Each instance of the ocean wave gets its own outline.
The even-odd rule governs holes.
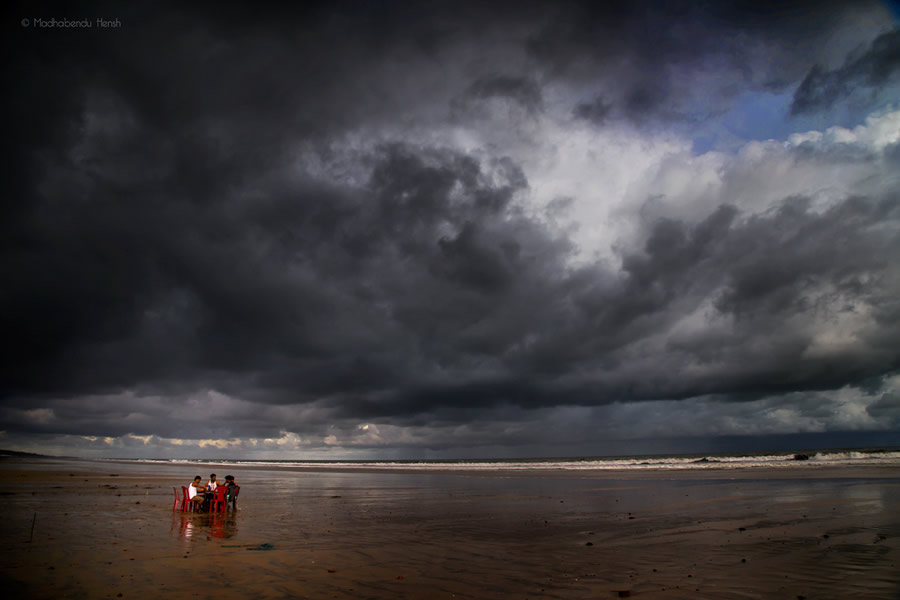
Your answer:
[[[178,459],[130,459],[145,463],[192,464],[278,468],[306,468],[356,470],[387,470],[408,471],[412,470],[457,471],[574,471],[673,470],[783,468],[870,465],[900,467],[900,451],[891,450],[859,450],[811,451],[770,454],[740,454],[646,456],[630,457],[595,457],[540,459],[428,460],[377,460],[365,461],[317,460],[313,461],[293,460]]]

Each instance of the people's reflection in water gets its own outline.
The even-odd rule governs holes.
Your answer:
[[[215,538],[229,538],[235,535],[237,529],[236,522],[236,516],[234,512],[227,512],[225,513],[215,513],[210,516],[210,535]]]
[[[177,525],[179,537],[192,538],[207,536],[213,538],[225,539],[234,536],[237,530],[236,512],[200,514],[176,514],[173,519],[173,529]]]
[[[173,529],[177,527],[178,535],[179,537],[190,538],[194,536],[195,532],[195,525],[193,521],[192,515],[182,514],[177,514],[173,516]]]

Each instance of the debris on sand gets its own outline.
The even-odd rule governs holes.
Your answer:
[[[256,551],[268,551],[276,549],[272,544],[264,543],[254,547],[248,547],[247,550]]]

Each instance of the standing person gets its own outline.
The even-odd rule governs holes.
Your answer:
[[[189,494],[189,500],[196,503],[201,509],[205,498],[204,493],[207,489],[201,484],[202,479],[200,475],[197,474],[188,488]]]

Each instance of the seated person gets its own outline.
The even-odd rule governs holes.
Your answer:
[[[225,484],[228,489],[228,496],[231,501],[233,510],[236,510],[236,502],[240,487],[236,484],[235,479],[233,475],[225,475]]]
[[[206,488],[201,483],[202,478],[197,474],[188,488],[189,500],[198,504],[198,506],[202,506],[202,504],[205,500],[205,496]]]
[[[216,474],[212,473],[206,487],[207,487],[207,491],[214,492],[219,485],[216,479]]]

